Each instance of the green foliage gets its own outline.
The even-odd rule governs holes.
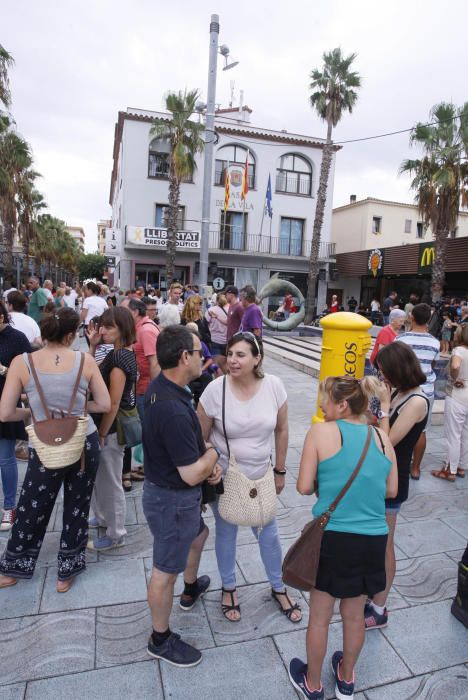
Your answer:
[[[91,253],[89,254],[82,254],[79,258],[78,267],[80,280],[91,279],[101,279],[106,265],[106,257],[98,253]]]

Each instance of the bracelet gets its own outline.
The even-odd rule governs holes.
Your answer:
[[[217,454],[218,458],[219,458],[221,454],[219,450],[213,445],[210,445],[208,449],[210,449],[210,448],[214,450]]]
[[[274,469],[273,467],[273,472],[277,475],[282,475],[282,476],[286,475],[287,471],[287,470],[283,469],[285,470],[278,469],[275,467]]]

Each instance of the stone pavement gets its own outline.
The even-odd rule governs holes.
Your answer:
[[[239,531],[237,558],[242,621],[234,624],[224,620],[220,610],[220,581],[216,569],[213,535],[209,536],[200,571],[213,577],[210,590],[192,612],[181,612],[175,598],[172,628],[203,651],[204,659],[197,668],[181,670],[148,658],[145,650],[151,626],[145,598],[151,563],[151,539],[141,508],[141,484],[127,496],[128,539],[123,549],[88,556],[88,571],[79,577],[67,595],[55,593],[56,568],[55,563],[60,531],[61,505],[56,506],[33,580],[0,592],[0,700],[38,700],[63,697],[73,700],[167,699],[282,700],[298,698],[288,679],[286,668],[291,656],[304,657],[308,605],[306,597],[300,596],[305,618],[297,627],[281,616],[272,599],[253,534],[245,528]],[[398,571],[390,602],[390,620],[387,629],[369,632],[356,670],[357,700],[468,699],[468,631],[450,615],[450,605],[456,589],[457,564],[468,537],[468,478],[452,484],[433,479],[428,471],[441,465],[446,450],[442,426],[431,426],[421,481],[411,483],[411,493],[399,519],[396,536]],[[297,474],[303,440],[313,412],[317,386],[315,379],[274,360],[266,359],[267,370],[281,376],[288,390],[290,411],[289,481],[280,498],[279,527],[285,552],[309,518],[314,497],[302,497],[295,491],[294,478]],[[341,646],[341,624],[337,615],[331,625],[323,678],[327,698],[333,697],[330,654]],[[6,534],[1,533],[0,552],[6,544]],[[213,517],[205,518],[213,532]]]

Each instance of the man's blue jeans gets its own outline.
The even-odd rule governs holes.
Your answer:
[[[238,527],[223,520],[219,515],[217,501],[209,504],[213,511],[216,525],[215,540],[215,548],[218,567],[223,587],[228,590],[236,588],[235,566],[236,560],[236,543]],[[274,519],[259,532],[257,528],[251,528],[259,544],[260,553],[264,567],[272,589],[278,592],[284,591],[284,584],[282,580],[282,553],[276,519]]]
[[[9,510],[14,508],[16,503],[16,495],[18,479],[18,474],[17,463],[15,453],[15,448],[16,440],[10,440],[1,438],[0,441],[0,468],[2,484],[4,496],[4,509]]]

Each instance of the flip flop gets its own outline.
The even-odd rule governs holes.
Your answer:
[[[56,591],[59,593],[65,593],[69,591],[73,584],[75,579],[74,580],[74,577],[64,581],[58,580],[56,586]]]
[[[3,578],[8,580],[2,582],[1,580],[0,583],[0,588],[4,588],[13,586],[17,584],[18,580],[18,579],[11,577],[7,577],[2,575]]]

